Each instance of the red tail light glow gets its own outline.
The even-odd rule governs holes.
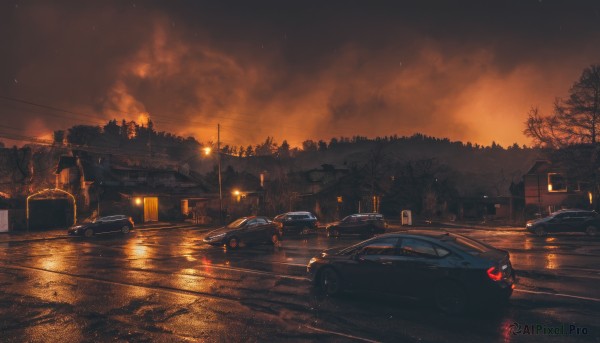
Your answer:
[[[500,281],[502,277],[502,272],[497,268],[493,266],[494,267],[490,267],[487,271],[487,274],[490,279],[494,281]]]

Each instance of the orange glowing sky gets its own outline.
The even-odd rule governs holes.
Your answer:
[[[216,140],[216,123],[222,124],[222,140],[227,144],[255,144],[270,136],[299,146],[303,140],[359,135],[370,136],[425,134],[487,145],[494,141],[505,146],[515,143],[531,144],[521,131],[530,106],[539,106],[545,114],[551,111],[555,97],[564,97],[585,66],[599,62],[600,6],[593,2],[503,1],[458,1],[462,6],[441,1],[382,1],[375,4],[364,1],[331,1],[325,5],[316,1],[276,2],[258,1],[221,4],[181,2],[92,2],[69,4],[14,0],[0,4],[0,27],[4,52],[0,57],[0,95],[73,111],[61,113],[0,98],[0,138],[8,132],[29,136],[48,137],[52,131],[78,124],[100,124],[109,119],[145,120],[149,115],[157,128],[203,141]]]

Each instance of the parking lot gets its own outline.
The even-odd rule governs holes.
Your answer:
[[[50,239],[29,240],[6,238],[0,244],[0,329],[3,341],[65,342],[106,340],[129,341],[300,341],[431,342],[450,341],[473,342],[519,342],[536,341],[559,342],[600,341],[600,239],[577,234],[568,234],[537,238],[520,230],[449,228],[508,251],[518,276],[516,288],[509,305],[463,316],[449,316],[422,302],[386,294],[347,293],[335,298],[326,297],[313,289],[306,275],[306,264],[310,258],[327,248],[347,246],[360,241],[359,237],[328,238],[322,233],[305,236],[285,237],[280,246],[251,246],[233,250],[205,245],[201,239],[209,229],[189,226],[136,230],[125,236],[119,234],[89,239],[61,236]],[[550,330],[528,333],[529,327]]]

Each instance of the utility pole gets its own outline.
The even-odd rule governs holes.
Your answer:
[[[219,210],[220,208],[219,214],[220,224],[223,224],[223,207],[222,186],[221,165],[221,159],[220,138],[220,124],[218,124],[217,148],[218,167],[218,171],[219,193]]]

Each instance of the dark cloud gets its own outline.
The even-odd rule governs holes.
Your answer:
[[[417,132],[487,144],[494,140],[503,144],[527,143],[520,131],[530,105],[538,105],[549,112],[554,97],[564,95],[586,65],[599,62],[600,6],[593,2],[535,1],[375,1],[280,2],[250,1],[204,2],[200,1],[78,2],[7,1],[0,4],[0,39],[4,53],[0,54],[0,95],[24,99],[85,114],[81,116],[54,113],[0,99],[0,117],[33,136],[81,123],[100,123],[111,117],[141,120],[149,115],[160,129],[197,136],[201,140],[215,140],[215,125],[221,122],[227,143],[254,144],[268,136],[298,144],[305,139],[328,139],[332,136],[410,134]]]

